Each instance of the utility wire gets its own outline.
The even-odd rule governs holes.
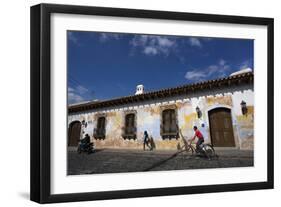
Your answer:
[[[75,78],[69,73],[68,72],[68,77],[69,83],[75,86],[76,87],[81,87],[87,91],[88,91],[88,92],[92,97],[93,99],[95,92],[87,88],[79,81]]]

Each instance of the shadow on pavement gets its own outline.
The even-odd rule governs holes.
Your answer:
[[[104,151],[106,149],[94,149],[94,153],[96,153]]]
[[[149,171],[155,168],[164,164],[168,161],[174,158],[179,154],[183,152],[184,151],[181,151],[177,152],[173,154],[169,157],[166,159],[160,161],[145,169],[142,171]]]

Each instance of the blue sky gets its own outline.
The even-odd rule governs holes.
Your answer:
[[[67,60],[68,68],[68,100],[70,104],[97,99],[102,100],[131,95],[135,93],[136,84],[144,84],[145,91],[149,91],[207,80],[225,77],[236,71],[246,68],[253,68],[253,58],[254,40],[244,39],[233,39],[221,38],[156,35],[91,32],[90,32],[67,31],[67,48],[68,56]]]

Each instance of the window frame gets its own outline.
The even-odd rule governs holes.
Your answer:
[[[129,110],[131,111],[127,111],[124,113],[123,124],[122,131],[122,135],[123,139],[127,139],[131,140],[132,139],[136,140],[137,138],[137,112],[134,110]],[[134,134],[132,135],[127,133],[126,130],[126,119],[128,115],[132,115],[130,114],[134,114],[134,129],[135,127]]]
[[[162,106],[159,108],[161,109],[160,118],[160,134],[163,140],[167,139],[171,140],[172,139],[176,139],[176,141],[179,137],[179,132],[178,117],[178,113],[177,106],[174,104],[170,105]],[[175,114],[176,131],[174,132],[169,133],[165,133],[163,130],[163,113],[167,110],[174,110]]]
[[[93,131],[93,136],[96,140],[99,139],[101,140],[102,139],[104,140],[106,137],[106,127],[107,119],[106,114],[100,114],[96,115],[96,126]],[[97,134],[99,124],[99,120],[102,118],[104,118],[104,126],[103,131],[104,131],[103,133],[99,133],[99,131]]]

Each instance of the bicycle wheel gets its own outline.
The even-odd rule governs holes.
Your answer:
[[[208,144],[207,144],[204,146],[205,150],[204,151],[208,159],[209,157],[209,159],[215,157],[216,155],[215,151],[212,145]]]

